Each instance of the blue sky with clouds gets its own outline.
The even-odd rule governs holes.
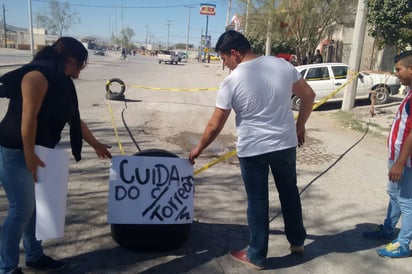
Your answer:
[[[145,43],[147,39],[156,43],[162,43],[166,44],[168,39],[170,45],[177,43],[186,43],[190,10],[190,20],[189,43],[196,45],[200,44],[201,34],[205,34],[207,25],[208,33],[211,37],[213,45],[225,28],[228,9],[228,0],[212,0],[208,1],[194,0],[57,0],[61,2],[69,2],[72,11],[80,18],[80,23],[74,25],[64,34],[78,37],[85,36],[96,36],[102,38],[109,38],[112,32],[117,33],[124,27],[130,27],[135,33],[133,40],[137,42]],[[29,26],[29,2],[31,1],[33,20],[33,27],[36,27],[35,14],[44,13],[48,11],[48,0],[0,0],[0,4],[4,5],[7,24],[24,28]],[[200,4],[216,4],[216,15],[207,16],[200,14]],[[232,0],[229,21],[236,10],[236,1]]]

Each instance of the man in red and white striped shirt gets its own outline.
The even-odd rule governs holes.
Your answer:
[[[389,155],[388,164],[389,168],[388,179],[387,192],[389,196],[389,205],[387,211],[387,215],[384,224],[377,226],[375,230],[363,233],[366,238],[389,241],[393,240],[383,248],[377,250],[378,255],[385,257],[396,258],[405,257],[409,257],[409,247],[412,237],[412,132],[412,93],[411,89],[412,81],[412,51],[406,51],[395,57],[395,63],[396,75],[400,80],[401,84],[406,86],[406,95],[399,107],[398,111],[393,121],[388,140],[388,149]],[[402,224],[397,238],[395,240],[395,228],[402,215]]]

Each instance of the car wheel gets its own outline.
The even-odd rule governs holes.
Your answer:
[[[389,102],[389,91],[387,87],[381,86],[379,86],[372,90],[376,93],[376,104],[384,104]]]
[[[295,96],[293,96],[292,99],[292,109],[296,111],[298,111],[300,108],[301,99],[299,97]]]
[[[158,61],[160,65],[162,62],[161,60]]]
[[[117,78],[113,78],[109,80],[108,80],[106,84],[106,99],[111,100],[124,100],[125,96],[124,94],[125,90],[125,84],[121,79]],[[116,84],[120,85],[120,91],[118,92],[113,92],[110,87],[111,87],[112,83],[118,83]]]

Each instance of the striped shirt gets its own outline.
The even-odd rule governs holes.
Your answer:
[[[407,93],[400,105],[396,115],[392,124],[388,140],[389,159],[393,161],[397,160],[403,147],[405,141],[412,128],[412,92],[410,88],[411,87],[407,87]],[[406,167],[412,167],[412,155],[410,155],[406,163]]]

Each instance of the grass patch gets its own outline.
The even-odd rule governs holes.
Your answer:
[[[337,119],[342,125],[342,126],[356,130],[362,132],[366,132],[367,126],[366,128],[366,123],[358,119],[353,113],[340,110],[334,113],[333,112],[333,117]]]
[[[343,127],[355,130],[364,133],[367,131],[372,135],[380,137],[386,137],[389,132],[390,128],[385,128],[378,124],[373,122],[373,121],[370,122],[364,121],[357,116],[353,113],[340,110],[332,114],[332,118],[333,116]]]

